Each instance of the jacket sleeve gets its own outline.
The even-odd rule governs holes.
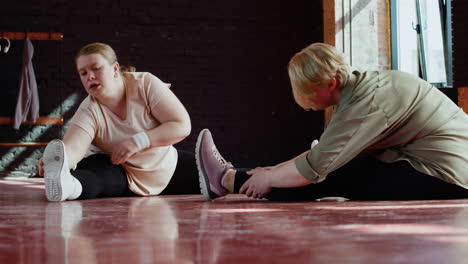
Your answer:
[[[385,112],[374,103],[374,94],[372,93],[365,97],[346,107],[346,109],[334,113],[329,124],[322,135],[319,144],[312,149],[308,154],[296,160],[296,167],[302,176],[315,183],[323,181],[329,173],[344,165],[358,155],[364,150],[380,139],[383,131],[389,127],[388,120]]]

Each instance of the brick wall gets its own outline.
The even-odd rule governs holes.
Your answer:
[[[211,129],[222,153],[237,165],[244,166],[264,165],[279,162],[305,150],[313,139],[319,137],[323,126],[323,113],[303,112],[294,104],[290,91],[286,68],[289,58],[297,51],[314,41],[322,41],[322,11],[321,0],[308,1],[304,0],[210,1],[166,0],[150,1],[146,0],[124,1],[68,1],[62,0],[40,1],[19,1],[3,2],[0,11],[0,31],[45,31],[64,32],[64,42],[33,42],[36,48],[34,63],[40,88],[41,112],[42,117],[59,107],[65,99],[80,91],[78,101],[85,97],[74,68],[73,55],[84,44],[99,41],[108,43],[116,50],[121,64],[134,64],[139,71],[150,71],[166,82],[172,83],[174,91],[185,105],[192,117],[193,131],[191,136],[176,146],[182,149],[193,150],[197,134],[203,128],[207,127]],[[17,94],[17,81],[21,58],[22,41],[15,41],[8,57],[0,55],[0,70],[8,69],[9,73],[1,76],[3,93],[0,105],[0,115],[12,115]],[[2,148],[0,150],[0,170],[34,172],[36,160],[43,148]],[[13,142],[34,140],[27,137],[35,127],[23,127],[19,132],[4,126],[0,128],[1,142]],[[45,127],[35,129],[39,141],[45,141],[61,136],[62,127]],[[77,104],[67,102],[71,111],[63,113],[67,122]],[[10,157],[8,162],[4,162],[6,156]]]

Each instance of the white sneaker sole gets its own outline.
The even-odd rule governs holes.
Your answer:
[[[56,202],[65,200],[62,196],[63,192],[62,188],[63,184],[63,172],[65,160],[65,151],[63,142],[59,140],[53,140],[46,147],[43,155],[44,169],[45,188],[46,196],[49,201]]]
[[[203,129],[200,133],[197,139],[196,146],[195,155],[197,167],[199,175],[199,183],[201,192],[205,199],[205,200],[210,201],[214,199],[210,197],[209,192],[209,181],[204,169],[202,165],[203,161],[200,152],[201,143],[204,133],[209,130]]]

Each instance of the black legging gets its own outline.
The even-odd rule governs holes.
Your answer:
[[[337,170],[329,174],[325,180],[317,184],[311,184],[306,186],[294,188],[274,188],[265,198],[274,201],[309,201],[324,197],[334,196],[345,197],[354,200],[418,200],[441,199],[455,199],[468,198],[468,190],[457,185],[449,183],[439,179],[420,172],[416,170],[406,161],[401,161],[394,163],[386,163],[373,158],[356,158]],[[234,184],[234,192],[238,193],[241,187],[251,176],[240,170],[236,174]]]
[[[113,164],[112,163],[109,155],[105,154],[95,154],[83,159],[77,164],[77,169],[71,172],[74,177],[82,184],[83,189],[82,193],[78,199],[88,199],[102,197],[113,197],[136,196],[128,187],[128,182],[126,173],[122,166]],[[174,173],[168,185],[160,195],[185,194],[200,194],[200,191],[197,170],[194,153],[178,150],[178,162]]]

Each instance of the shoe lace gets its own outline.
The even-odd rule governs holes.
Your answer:
[[[216,159],[224,169],[234,168],[231,162],[227,162],[221,155],[215,146],[213,146],[212,151],[213,154]]]

